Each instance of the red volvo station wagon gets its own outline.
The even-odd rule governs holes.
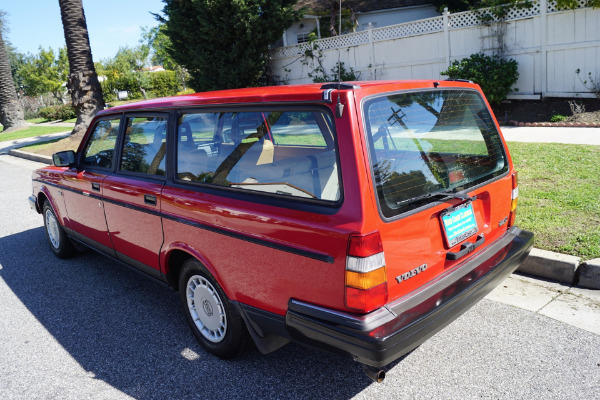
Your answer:
[[[31,205],[43,218],[51,250],[59,257],[72,256],[79,247],[90,247],[162,281],[179,292],[189,327],[207,351],[224,359],[240,355],[252,340],[261,353],[269,353],[292,341],[348,355],[360,363],[371,378],[380,382],[385,374],[380,368],[403,356],[462,314],[517,268],[531,250],[533,235],[514,226],[518,196],[517,175],[496,121],[478,85],[462,81],[381,81],[254,88],[203,93],[145,101],[104,110],[96,116],[78,149],[54,154],[54,165],[34,171]]]

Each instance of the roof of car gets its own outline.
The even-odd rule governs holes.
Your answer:
[[[125,104],[101,111],[98,115],[123,111],[172,108],[191,107],[202,105],[264,103],[315,102],[323,99],[324,83],[289,85],[277,86],[244,88],[205,92],[160,98]],[[363,90],[371,91],[379,86],[383,91],[434,87],[434,82],[448,82],[446,81],[422,80],[407,80],[405,81],[367,81],[343,82],[358,91]],[[453,86],[470,86],[464,83],[453,82]],[[328,87],[333,87],[338,84],[332,83]]]

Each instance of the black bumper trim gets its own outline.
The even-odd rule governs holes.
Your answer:
[[[520,265],[527,256],[533,244],[533,233],[514,228],[486,249],[465,262],[455,269],[421,289],[395,301],[380,309],[368,314],[360,316],[331,310],[294,300],[290,301],[286,318],[286,327],[295,341],[318,347],[348,354],[358,361],[376,367],[382,367],[414,349],[450,323],[489,293]]]
[[[39,214],[41,213],[41,211],[37,203],[37,199],[34,195],[30,195],[28,198],[28,202],[30,206],[31,209],[35,211]]]

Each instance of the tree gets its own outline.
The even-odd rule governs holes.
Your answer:
[[[191,76],[190,83],[194,89],[200,91],[255,86],[265,79],[268,62],[269,45],[275,42],[292,23],[300,19],[302,12],[294,9],[295,0],[163,0],[166,4],[163,9],[164,17],[155,15],[159,21],[165,25],[165,34],[170,38],[171,44],[168,48],[168,52],[177,63],[187,68]]]
[[[82,0],[59,0],[61,14],[70,70],[67,85],[77,117],[75,126],[71,134],[76,135],[84,134],[92,119],[96,113],[104,108],[104,103],[101,87],[94,67]]]
[[[167,70],[175,70],[178,66],[169,53],[168,49],[171,45],[171,41],[165,32],[166,28],[165,24],[159,24],[161,25],[149,28],[147,27],[142,27],[142,37],[140,41],[151,49],[151,61],[152,65],[162,65]]]
[[[105,100],[110,101],[114,99],[117,91],[127,91],[129,94],[129,98],[146,98],[146,91],[152,86],[149,78],[143,70],[147,63],[149,52],[149,47],[144,45],[133,47],[120,47],[116,55],[111,59],[104,60],[100,65],[102,75],[106,77],[102,84]]]
[[[140,42],[145,43],[151,50],[151,61],[152,65],[162,65],[166,70],[175,71],[178,80],[184,91],[188,88],[186,87],[189,76],[187,69],[176,63],[171,56],[168,50],[171,46],[170,38],[165,34],[166,28],[165,24],[160,24],[161,25],[152,28],[142,27],[142,38]]]
[[[11,71],[13,78],[15,89],[18,93],[23,87],[23,78],[20,73],[20,70],[26,62],[26,56],[18,51],[9,42],[5,42],[11,67]]]
[[[65,92],[64,87],[67,81],[69,69],[67,53],[66,48],[59,49],[57,58],[52,49],[46,50],[40,47],[39,54],[26,57],[18,72],[20,77],[22,86],[26,95],[31,96],[36,96],[51,93],[54,98],[64,104],[66,103],[64,96]]]
[[[6,31],[6,25],[4,22],[5,12],[0,10],[0,123],[4,126],[4,131],[19,129],[27,126],[24,116],[23,107],[18,100],[12,76],[10,63],[7,48],[4,41],[3,36]]]

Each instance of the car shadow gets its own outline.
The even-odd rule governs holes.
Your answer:
[[[32,314],[82,367],[113,387],[135,398],[276,398],[348,398],[357,394],[373,383],[364,375],[359,365],[348,358],[291,344],[269,355],[262,355],[253,346],[244,357],[231,361],[223,361],[207,353],[196,341],[185,322],[177,294],[165,285],[132,271],[105,257],[89,251],[67,260],[60,260],[53,255],[46,241],[43,228],[36,228],[0,238],[0,276]]]

